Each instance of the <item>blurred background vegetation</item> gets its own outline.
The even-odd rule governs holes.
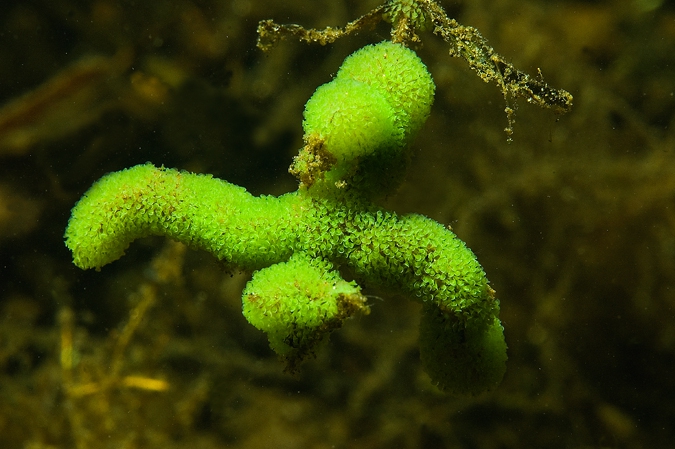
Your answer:
[[[74,268],[62,237],[71,206],[102,174],[148,161],[221,177],[257,193],[282,193],[296,188],[286,169],[301,143],[302,106],[317,86],[330,80],[345,56],[363,45],[388,38],[386,25],[322,48],[285,40],[266,55],[255,48],[257,21],[268,18],[317,28],[342,25],[378,5],[377,0],[153,0],[7,0],[0,7],[0,446],[4,448],[375,448],[672,447],[675,429],[675,106],[675,3],[671,0],[443,0],[448,15],[477,28],[508,61],[534,76],[540,68],[547,82],[574,94],[574,110],[561,118],[520,101],[513,143],[506,143],[504,102],[495,86],[484,84],[432,34],[423,32],[420,53],[439,86],[432,115],[415,145],[416,157],[403,187],[386,205],[400,212],[420,212],[451,226],[477,254],[500,298],[510,358],[504,382],[496,391],[473,398],[452,398],[437,392],[421,370],[417,348],[417,305],[391,291],[366,290],[375,297],[371,315],[350,321],[296,377],[284,374],[262,334],[243,321],[239,296],[248,274],[227,272],[210,256],[155,237],[134,243],[124,258],[95,273]]]

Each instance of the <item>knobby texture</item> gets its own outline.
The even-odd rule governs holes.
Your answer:
[[[399,44],[386,42],[359,50],[345,61],[335,80],[319,88],[307,104],[304,123],[306,144],[291,169],[301,181],[298,191],[280,196],[251,196],[245,189],[215,178],[145,164],[105,176],[88,191],[73,210],[65,236],[77,266],[96,269],[119,258],[134,239],[151,235],[161,235],[210,252],[231,267],[255,272],[243,295],[244,313],[249,322],[267,333],[271,345],[291,372],[332,331],[357,312],[369,312],[359,285],[343,280],[340,269],[356,279],[400,291],[423,303],[421,358],[427,372],[441,389],[459,393],[478,393],[499,384],[505,371],[506,349],[499,315],[499,304],[476,257],[449,229],[423,216],[412,214],[400,216],[377,207],[370,198],[380,193],[383,185],[393,187],[399,180],[386,179],[382,185],[368,180],[380,177],[390,158],[401,168],[405,167],[407,145],[427,118],[435,91],[432,79],[415,53]],[[361,115],[355,120],[350,112],[355,104]],[[311,164],[321,157],[325,163]]]
[[[294,179],[282,173],[302,145],[302,109],[316,87],[332,79],[345,55],[389,35],[389,24],[383,22],[325,46],[302,44],[289,37],[266,54],[252,49],[256,24],[265,17],[319,28],[342,25],[380,4],[382,0],[255,1],[91,2],[37,0],[4,4],[0,93],[3,123],[0,156],[0,237],[3,272],[0,281],[0,448],[15,449],[111,447],[164,448],[248,448],[269,445],[364,448],[475,447],[587,447],[669,448],[675,438],[672,369],[675,352],[675,321],[672,316],[675,253],[673,220],[675,105],[669,93],[675,91],[675,9],[665,1],[595,2],[520,0],[437,1],[460,24],[474,26],[505,59],[537,80],[539,67],[550,86],[567,88],[576,97],[572,112],[560,117],[519,100],[513,144],[505,142],[502,97],[495,85],[481,83],[461,58],[448,57],[448,45],[430,30],[418,33],[423,46],[412,45],[432,73],[437,88],[432,114],[412,145],[414,156],[402,186],[385,203],[388,210],[423,213],[451,228],[475,253],[498,294],[509,353],[508,370],[499,389],[482,397],[450,400],[435,393],[418,361],[419,304],[360,280],[372,313],[349,320],[296,376],[284,375],[264,336],[241,316],[241,296],[248,274],[226,271],[216,258],[159,236],[132,243],[125,257],[98,272],[76,268],[61,239],[72,207],[87,189],[104,174],[150,161],[228,180],[256,194],[295,191]],[[170,281],[159,281],[157,264],[170,268]],[[99,76],[82,78],[96,59]]]

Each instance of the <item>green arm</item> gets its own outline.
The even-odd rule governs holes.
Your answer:
[[[74,264],[82,268],[98,268],[119,258],[133,240],[151,235],[165,236],[211,253],[219,259],[239,268],[250,271],[288,260],[293,253],[300,252],[350,266],[359,277],[393,288],[400,289],[422,302],[434,302],[444,310],[466,319],[483,313],[492,314],[494,306],[485,275],[473,254],[453,233],[434,221],[416,214],[400,216],[360,202],[343,199],[336,201],[315,198],[301,192],[276,197],[270,196],[254,197],[242,188],[212,177],[156,167],[147,163],[107,175],[92,186],[74,208],[65,234],[66,244],[73,253]]]
[[[414,52],[389,42],[363,48],[347,60],[334,81],[318,89],[306,107],[304,124],[306,144],[295,161],[292,171],[302,180],[300,190],[279,197],[251,195],[244,189],[213,177],[142,165],[107,175],[93,185],[74,208],[65,234],[66,244],[72,251],[75,264],[82,268],[98,268],[121,257],[133,239],[159,234],[207,251],[233,267],[255,272],[243,295],[244,313],[250,323],[267,333],[271,345],[292,371],[330,331],[340,327],[346,318],[358,312],[369,311],[357,283],[344,281],[337,270],[346,266],[355,278],[402,292],[423,303],[420,337],[422,363],[434,383],[444,390],[460,393],[477,393],[498,385],[505,370],[506,350],[497,301],[475,256],[450,230],[428,218],[414,214],[399,216],[377,207],[368,199],[393,187],[407,159],[405,149],[426,118],[433,98],[433,82]]]
[[[107,175],[94,184],[74,207],[65,235],[67,247],[72,250],[74,263],[82,269],[99,268],[121,257],[128,246],[135,239],[152,235],[161,235],[210,252],[218,258],[246,270],[254,270],[289,258],[297,232],[288,226],[292,223],[285,218],[291,214],[288,201],[270,196],[254,197],[243,188],[207,175],[197,175],[170,169],[157,168],[149,163]]]
[[[245,189],[211,177],[160,168],[145,164],[108,175],[96,183],[75,206],[65,234],[67,246],[72,250],[75,264],[82,268],[98,268],[120,257],[133,239],[151,235],[162,235],[208,251],[232,266],[247,270],[259,270],[244,294],[245,315],[253,325],[267,332],[274,350],[286,359],[290,370],[329,332],[341,326],[343,321],[357,311],[368,311],[358,287],[341,279],[328,263],[349,266],[357,277],[406,293],[424,304],[421,332],[422,360],[433,381],[441,388],[461,392],[478,392],[495,385],[503,375],[506,350],[498,317],[499,305],[475,256],[452,232],[432,220],[415,214],[400,216],[357,201],[316,199],[303,191],[278,197],[253,197]]]

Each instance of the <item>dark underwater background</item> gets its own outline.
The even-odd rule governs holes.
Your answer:
[[[512,144],[507,142],[505,104],[498,87],[483,83],[461,59],[448,56],[448,45],[428,31],[417,50],[438,84],[431,117],[413,147],[415,157],[398,193],[386,199],[386,206],[401,213],[418,212],[450,226],[476,253],[499,297],[509,354],[506,376],[497,390],[475,397],[451,397],[436,390],[420,367],[417,339],[419,305],[394,292],[365,287],[372,300],[372,314],[349,321],[296,376],[284,374],[265,337],[242,318],[240,296],[249,274],[228,271],[211,256],[158,237],[136,241],[123,258],[97,272],[76,269],[62,239],[71,208],[93,182],[106,173],[146,162],[218,176],[258,194],[280,194],[297,188],[286,168],[302,143],[302,107],[317,86],[330,80],[345,57],[362,46],[389,38],[386,23],[323,47],[287,39],[265,54],[256,48],[256,25],[262,18],[318,28],[343,25],[378,6],[377,0],[153,0],[6,0],[0,7],[0,447],[8,449],[105,448],[669,448],[675,439],[675,8],[674,0],[444,0],[441,5],[462,24],[476,26],[498,52],[518,68],[574,95],[573,111],[561,116],[519,101]]]

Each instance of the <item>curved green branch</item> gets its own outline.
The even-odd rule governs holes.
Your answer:
[[[373,181],[392,157],[403,167],[405,148],[427,117],[433,97],[433,81],[415,53],[398,44],[383,43],[365,48],[348,58],[334,81],[318,89],[305,110],[306,145],[294,163],[294,171],[302,181],[298,191],[283,195],[254,197],[243,188],[215,178],[145,164],[110,174],[95,183],[75,206],[64,237],[77,267],[98,269],[122,256],[132,240],[151,235],[165,236],[209,252],[232,267],[256,272],[243,293],[243,312],[250,323],[267,333],[272,347],[292,371],[332,331],[357,312],[369,312],[359,286],[340,277],[338,268],[350,273],[357,279],[399,291],[424,304],[420,340],[423,365],[439,388],[454,392],[477,393],[497,385],[505,370],[506,348],[499,318],[499,303],[472,251],[447,228],[419,214],[398,215],[378,207],[370,200],[383,184]],[[342,109],[352,110],[350,102],[358,105],[359,119],[355,120]],[[316,156],[317,160],[302,160],[303,154]]]

